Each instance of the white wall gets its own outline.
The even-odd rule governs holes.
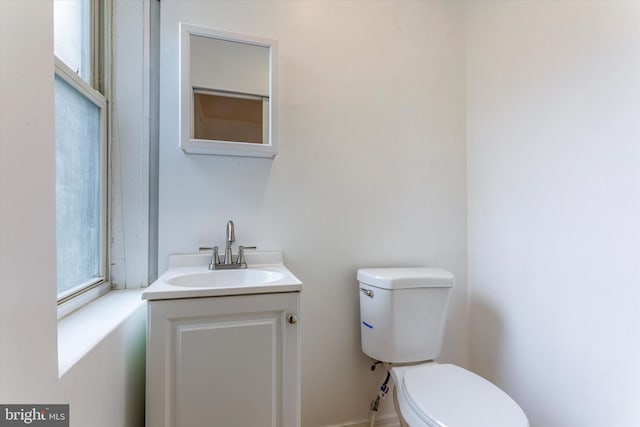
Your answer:
[[[0,365],[0,403],[70,403],[72,427],[86,427],[140,426],[143,420],[144,324],[144,309],[140,310],[119,326],[102,342],[60,379],[58,375],[56,328],[55,169],[53,105],[53,18],[52,1],[0,1]]]
[[[282,249],[287,264],[305,284],[302,299],[302,424],[309,427],[365,420],[381,374],[371,375],[367,358],[360,351],[356,268],[368,266],[427,265],[451,269],[458,279],[451,307],[443,360],[466,363],[466,282],[464,52],[464,3],[442,1],[424,2],[287,2],[161,1],[159,271],[165,270],[169,253],[192,252],[205,245],[223,245],[226,220],[235,220],[237,244],[256,244],[261,249]],[[279,40],[279,153],[274,160],[185,154],[178,147],[178,22],[182,22]]]
[[[57,377],[56,345],[55,168],[53,109],[52,5],[44,2],[0,2],[0,136],[0,343],[0,401],[21,400],[36,393],[35,400],[49,398],[46,392],[50,390]],[[43,30],[24,35],[25,26]]]
[[[640,2],[467,2],[467,96],[469,275],[471,294],[469,358],[471,368],[497,382],[518,401],[529,416],[533,427],[602,426],[637,427],[640,417],[640,207]]]

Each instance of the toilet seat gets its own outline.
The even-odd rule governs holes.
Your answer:
[[[431,362],[419,365],[395,367],[390,369],[396,385],[396,397],[403,417],[413,427],[427,426],[432,427],[528,427],[529,423],[521,408],[505,393],[492,383],[473,373],[455,365]]]

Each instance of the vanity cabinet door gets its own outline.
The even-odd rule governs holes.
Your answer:
[[[147,427],[267,427],[299,427],[299,328],[297,321],[299,306],[299,292],[288,293],[150,301],[148,313],[147,350]]]

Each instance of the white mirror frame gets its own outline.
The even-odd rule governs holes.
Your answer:
[[[214,30],[209,28],[180,23],[179,58],[179,95],[180,109],[179,118],[180,140],[179,146],[185,153],[253,157],[274,157],[277,153],[276,128],[277,118],[276,109],[276,89],[277,75],[276,70],[277,42],[273,40]],[[191,57],[190,40],[193,35],[270,48],[269,105],[268,142],[262,144],[213,140],[192,139],[193,131],[193,91],[191,85],[191,75],[190,71]]]

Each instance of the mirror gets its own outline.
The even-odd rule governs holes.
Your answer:
[[[276,41],[229,33],[181,23],[180,28],[180,147],[185,153],[261,157],[273,157],[278,153],[275,137],[275,75]]]

